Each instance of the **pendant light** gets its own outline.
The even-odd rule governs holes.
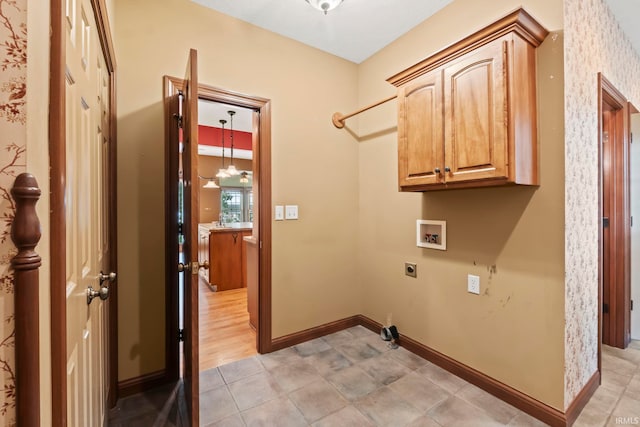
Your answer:
[[[215,189],[220,188],[213,179],[209,179],[205,185],[204,184],[203,188],[211,189]]]
[[[226,178],[230,176],[224,167],[224,157],[225,153],[224,136],[224,127],[226,123],[226,120],[222,119],[219,122],[221,123],[222,135],[222,169],[221,167],[216,175],[216,177],[221,178]]]
[[[229,176],[236,176],[240,174],[240,173],[233,164],[234,141],[233,124],[233,117],[236,112],[231,110],[227,112],[230,116],[230,147],[231,154],[230,159],[230,163],[226,171]]]
[[[213,189],[221,188],[216,184],[215,179],[215,177],[207,177],[199,175],[198,174],[198,178],[202,180],[206,180],[207,181],[205,185],[204,184],[202,188]]]
[[[328,11],[334,9],[341,4],[343,0],[306,0],[308,4],[309,4],[316,9],[323,12],[326,15]]]
[[[240,182],[241,183],[245,184],[249,182],[248,176],[248,172],[244,171],[239,175],[241,175]]]

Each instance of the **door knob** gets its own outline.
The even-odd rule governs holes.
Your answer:
[[[112,282],[115,281],[116,277],[117,276],[115,272],[111,272],[107,274],[106,274],[101,271],[98,277],[101,285],[106,281]]]
[[[451,171],[450,167],[446,166],[444,170],[445,170],[445,172],[449,173]]]
[[[195,261],[196,262],[189,263],[183,264],[185,263],[178,263],[178,269],[177,267],[178,272],[187,272],[191,271],[193,275],[194,274],[198,274],[197,273],[200,268],[205,268],[203,269],[208,270],[210,265],[208,261],[204,261],[201,265],[199,262]]]
[[[91,304],[92,300],[97,297],[98,297],[102,300],[106,300],[108,298],[109,294],[109,288],[101,285],[100,290],[94,290],[92,286],[87,287],[87,305]]]
[[[438,175],[439,175],[441,171],[439,167],[437,167],[434,169],[434,173]]]

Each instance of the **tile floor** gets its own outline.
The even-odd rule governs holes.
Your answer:
[[[123,398],[118,400],[116,406],[110,410],[108,415],[109,419],[108,424],[109,427],[181,427],[186,425],[182,420],[187,419],[178,415],[184,413],[184,395],[181,387],[181,383],[165,385],[145,392]]]
[[[476,387],[402,348],[392,349],[376,334],[363,327],[359,326],[269,354],[256,356],[203,372],[200,385],[201,401],[200,421],[202,426],[230,427],[235,426],[311,426],[315,427],[374,426],[419,426],[428,427],[451,426],[461,427],[504,426],[545,426],[538,421]]]
[[[544,426],[544,424],[476,387],[402,348],[390,350],[377,334],[359,326],[269,354],[255,356],[202,372],[200,382],[201,425],[205,427],[264,426],[362,427],[367,426],[477,427],[490,426]],[[640,416],[640,342],[636,341],[625,351],[603,346],[603,382],[574,425],[580,427],[628,425]],[[110,414],[109,426],[181,426],[176,403],[181,390],[166,386],[164,390],[165,399],[161,399],[162,391],[151,392],[122,399]]]
[[[640,425],[640,341],[632,341],[627,349],[623,350],[603,345],[602,362],[602,384],[596,391],[575,422],[573,427],[592,427],[634,425]]]

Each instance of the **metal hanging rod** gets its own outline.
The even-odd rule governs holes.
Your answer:
[[[397,94],[391,96],[364,107],[354,112],[347,114],[343,115],[338,112],[334,113],[332,117],[332,122],[336,128],[343,128],[345,124],[344,123],[345,120],[353,116],[368,110],[382,104],[394,99],[397,98]]]

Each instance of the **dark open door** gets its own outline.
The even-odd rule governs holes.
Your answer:
[[[182,116],[182,171],[183,195],[182,218],[184,268],[181,268],[184,282],[184,346],[183,363],[184,369],[183,376],[187,410],[190,418],[190,425],[199,426],[199,363],[198,340],[198,222],[199,203],[197,187],[198,181],[197,171],[198,123],[198,102],[197,59],[197,51],[191,48],[186,69],[183,89]]]

